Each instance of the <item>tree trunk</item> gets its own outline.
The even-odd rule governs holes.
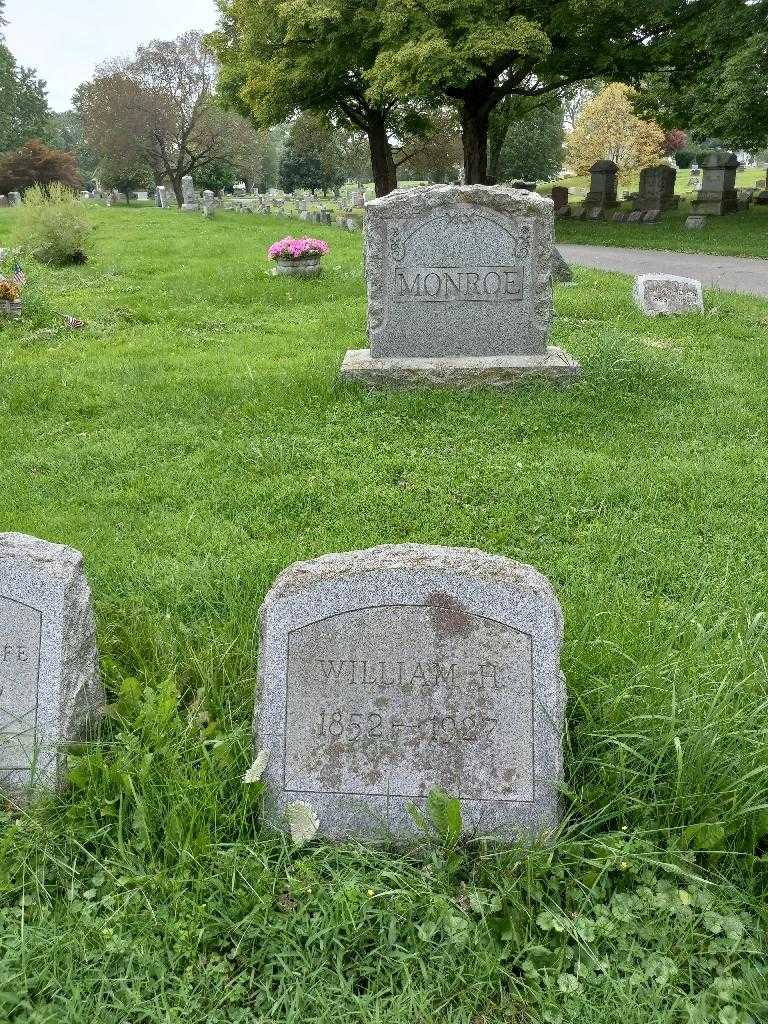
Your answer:
[[[462,139],[464,158],[464,172],[465,184],[488,184],[488,140],[489,114],[487,110],[465,98],[461,113]]]
[[[376,197],[381,197],[386,195],[397,188],[397,173],[393,155],[386,129],[383,116],[373,116],[369,118],[367,130]]]
[[[181,208],[183,204],[183,194],[180,177],[173,176],[169,179],[179,208]]]

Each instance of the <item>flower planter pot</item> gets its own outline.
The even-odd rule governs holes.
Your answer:
[[[275,272],[278,274],[285,274],[293,276],[308,277],[315,277],[319,275],[321,271],[321,257],[318,255],[315,256],[303,257],[299,259],[279,258],[275,261]]]
[[[6,300],[0,300],[0,313],[7,318],[21,318],[22,306],[21,300],[14,301]]]

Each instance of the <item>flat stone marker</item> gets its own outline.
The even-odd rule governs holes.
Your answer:
[[[552,201],[536,193],[499,186],[436,186],[399,190],[366,204],[365,231],[369,348],[349,350],[342,366],[342,377],[374,385],[407,386],[422,383],[459,387],[507,386],[528,375],[541,374],[564,382],[580,375],[582,369],[565,351],[547,344],[553,312],[551,272],[554,222]]]
[[[63,783],[66,765],[65,744],[84,737],[102,714],[105,700],[99,674],[90,590],[83,570],[82,555],[74,549],[21,534],[0,533],[0,789],[22,795],[32,789],[53,789]]]
[[[701,281],[674,275],[656,274],[637,275],[634,285],[633,295],[636,305],[648,316],[669,315],[704,311]]]
[[[423,810],[429,791],[438,786],[460,799],[466,829],[508,838],[534,834],[559,822],[557,788],[562,777],[561,739],[565,697],[559,662],[563,626],[559,604],[546,578],[531,567],[473,549],[404,544],[329,555],[292,565],[277,578],[260,611],[259,699],[254,720],[255,746],[268,754],[265,775],[277,824],[287,806],[297,801],[309,804],[320,821],[320,833],[331,838],[405,838],[415,831],[406,806],[411,802]]]
[[[686,218],[685,224],[685,228],[694,230],[699,229],[703,229],[706,225],[707,220],[706,216],[700,215],[691,215]]]

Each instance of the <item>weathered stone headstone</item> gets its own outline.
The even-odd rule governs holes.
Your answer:
[[[557,247],[554,247],[552,257],[552,275],[554,281],[562,283],[573,283],[573,274],[571,268],[565,260]]]
[[[358,220],[354,218],[346,218],[345,225],[348,231],[356,231],[360,229],[360,224]]]
[[[660,222],[661,218],[661,211],[658,209],[648,209],[643,212],[642,222],[646,224],[656,224]]]
[[[619,223],[624,223],[628,221],[629,216],[628,212],[624,211],[615,211],[612,216],[612,221]]]
[[[643,221],[644,215],[644,211],[632,211],[629,215],[627,219],[629,223],[638,223]]]
[[[599,220],[604,219],[605,213],[605,209],[600,206],[590,206],[586,208],[586,219],[591,220]]]
[[[602,160],[595,163],[590,169],[591,178],[590,189],[584,200],[585,207],[591,207],[606,210],[618,206],[617,193],[618,166],[611,160]]]
[[[292,565],[278,577],[260,609],[259,697],[254,722],[255,747],[268,754],[265,775],[277,824],[287,806],[298,801],[308,804],[320,820],[320,834],[333,838],[405,838],[415,831],[406,806],[411,803],[423,810],[430,791],[438,787],[460,798],[466,830],[505,837],[529,836],[558,824],[558,788],[562,775],[561,743],[565,697],[559,662],[563,619],[556,596],[545,577],[531,567],[476,550],[407,544],[329,555]]]
[[[655,166],[643,168],[640,173],[640,190],[635,202],[635,209],[642,210],[658,210],[663,211],[676,208],[679,201],[674,192],[676,177],[676,169],[666,164],[660,164]]]
[[[697,215],[687,216],[684,227],[688,229],[702,229],[705,227],[707,219],[705,216]]]
[[[580,366],[561,349],[547,346],[552,314],[553,203],[541,195],[500,186],[455,186],[439,185],[393,192],[366,205],[365,230],[369,349],[349,350],[342,366],[342,376],[376,385],[406,386],[420,382],[461,386],[482,385],[505,386],[530,373],[540,373],[563,381],[580,374]]]
[[[89,588],[83,570],[81,554],[73,549],[20,534],[0,533],[0,788],[19,795],[30,787],[52,789],[64,782],[66,743],[82,738],[103,712],[105,698],[99,676],[94,623]]]
[[[211,190],[204,190],[202,196],[202,211],[205,218],[209,219],[214,217],[217,203],[215,193]]]
[[[691,206],[692,211],[697,214],[722,215],[735,212],[737,208],[737,196],[735,187],[738,158],[731,152],[717,151],[707,155],[703,161],[703,171],[702,186]]]
[[[155,191],[155,204],[157,208],[165,209],[167,205],[167,196],[166,187],[158,184]]]
[[[755,197],[755,203],[758,205],[768,205],[768,172],[767,170],[764,183],[760,190]]]
[[[634,283],[633,296],[635,303],[647,316],[670,315],[679,313],[704,312],[701,281],[674,275],[656,274],[637,275]]]
[[[183,202],[181,208],[182,212],[196,212],[198,209],[197,199],[194,188],[193,180],[190,175],[184,175],[181,180],[182,188],[182,194]]]
[[[22,201],[22,197],[18,191],[13,191],[8,193],[8,200],[10,206],[16,206],[21,205]]]
[[[0,207],[8,207],[9,203],[8,199],[6,195],[0,195]]]

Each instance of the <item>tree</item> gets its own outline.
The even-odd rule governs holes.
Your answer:
[[[171,41],[154,41],[138,49],[135,59],[112,61],[98,69],[94,80],[82,88],[82,115],[86,142],[103,158],[122,158],[133,164],[143,161],[151,168],[156,184],[167,178],[181,206],[183,177],[229,159],[232,147],[228,120],[213,102],[217,70],[214,58],[203,44],[201,33],[188,32]]]
[[[20,67],[5,44],[0,41],[0,151],[15,149],[33,137],[47,137],[50,114],[45,84],[32,69]]]
[[[208,39],[221,64],[220,92],[227,103],[255,119],[257,124],[265,129],[291,119],[303,110],[329,116],[335,125],[361,131],[367,136],[376,195],[385,195],[398,185],[393,144],[407,136],[419,135],[426,126],[420,110],[402,101],[398,93],[379,88],[375,99],[369,94],[367,77],[379,52],[381,24],[379,16],[380,0],[328,0],[319,8],[315,0],[296,0],[278,5],[271,0],[217,0],[221,12],[220,29]]]
[[[549,180],[559,174],[563,161],[563,108],[556,96],[546,96],[536,99],[508,96],[496,107],[489,121],[489,178],[491,182],[519,179],[530,181]]]
[[[721,146],[758,151],[768,143],[768,0],[721,0],[719,8],[709,17],[695,22],[686,38],[670,40],[667,65],[645,82],[642,97],[643,109],[653,115],[664,126],[670,128],[683,123],[692,137],[698,140],[717,139]],[[686,74],[680,73],[684,61]]]
[[[23,191],[35,185],[46,186],[53,182],[58,182],[70,189],[78,189],[81,184],[74,159],[71,154],[49,148],[38,140],[31,140],[17,150],[3,155],[0,159],[0,193],[6,194],[12,191]]]
[[[692,24],[722,7],[727,0],[613,0],[609,3],[583,3],[578,0],[391,0],[382,0],[382,44],[370,77],[373,95],[421,96],[434,101],[456,103],[462,123],[465,177],[468,183],[485,183],[487,177],[489,115],[507,95],[537,97],[597,78],[635,83],[642,75],[663,65],[674,55],[681,78],[688,65],[684,46],[672,44],[686,37]],[[748,0],[729,0],[738,4]]]
[[[455,110],[448,107],[431,112],[429,119],[429,128],[424,136],[413,139],[404,139],[397,157],[398,167],[402,166],[409,176],[419,180],[423,179],[439,183],[453,183],[459,180],[462,158],[461,135]]]
[[[148,187],[152,184],[152,173],[148,165],[142,159],[134,163],[129,159],[112,156],[103,160],[98,166],[97,171],[98,180],[103,186],[114,189],[126,195],[126,200],[129,205],[131,192]]]
[[[664,142],[663,147],[665,156],[672,156],[679,151],[687,146],[688,142],[688,135],[683,131],[679,129],[672,129],[664,133]]]
[[[344,181],[344,174],[340,171],[341,155],[340,140],[337,133],[326,119],[311,113],[303,113],[293,122],[287,135],[280,165],[280,184],[285,191],[292,192],[297,188],[326,189],[336,188]]]
[[[618,165],[620,175],[626,177],[627,172],[655,164],[664,154],[664,133],[656,123],[643,120],[635,114],[633,102],[638,94],[628,86],[614,83],[605,87],[584,107],[566,141],[567,162],[570,168],[580,174],[586,173],[595,161],[606,159],[612,160]]]

